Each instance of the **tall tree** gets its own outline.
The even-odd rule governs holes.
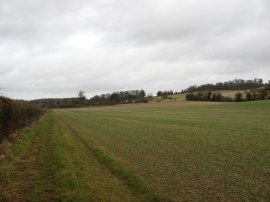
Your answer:
[[[78,97],[82,100],[86,100],[86,96],[85,95],[84,96],[85,92],[86,91],[80,90],[78,94]]]

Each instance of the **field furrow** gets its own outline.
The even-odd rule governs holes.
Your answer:
[[[270,130],[269,126],[270,118],[270,101],[265,101],[246,103],[189,103],[185,102],[169,103],[123,105],[107,107],[53,110],[48,112],[16,142],[11,153],[0,162],[0,201],[268,201],[270,197]]]

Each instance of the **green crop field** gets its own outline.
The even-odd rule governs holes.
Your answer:
[[[219,103],[174,101],[176,102],[123,105],[104,107],[73,109],[61,109],[49,111],[38,123],[22,132],[25,134],[13,147],[11,152],[5,155],[4,159],[0,161],[0,199],[10,201],[66,200],[71,201],[269,201],[270,197],[270,101],[263,101],[239,103]]]

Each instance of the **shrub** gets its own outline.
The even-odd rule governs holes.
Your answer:
[[[235,95],[235,99],[234,100],[235,102],[239,102],[243,101],[243,94],[241,92],[237,92]]]
[[[0,141],[2,140],[17,129],[27,125],[37,119],[43,114],[43,110],[37,107],[28,104],[22,101],[11,100],[11,99],[4,97],[0,97]]]

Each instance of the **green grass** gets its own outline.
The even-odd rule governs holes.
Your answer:
[[[27,188],[33,186],[34,190],[27,198],[18,198],[21,192],[15,193],[9,190],[0,191],[0,196],[9,194],[15,199],[36,201],[42,198],[51,200],[88,201],[269,201],[270,194],[270,101],[265,101],[238,103],[190,102],[177,101],[155,103],[124,105],[77,109],[60,109],[47,113],[14,147],[13,152],[0,165],[0,171],[7,167],[15,177],[7,183],[4,179],[9,179],[10,175],[2,171],[0,182],[0,186],[16,185],[23,190],[23,183],[24,177],[16,177],[20,169],[30,170],[34,177],[33,182],[29,182]]]
[[[5,141],[4,144],[8,144],[8,148],[3,148],[9,150],[7,154],[6,153],[6,152],[2,155],[6,157],[5,158],[4,160],[0,162],[0,181],[7,177],[8,176],[10,176],[10,172],[11,168],[16,161],[21,158],[26,151],[30,144],[33,134],[33,130],[29,130],[28,128],[22,131],[18,131],[16,132],[23,133],[24,133],[23,137],[21,137],[19,141],[17,141],[13,146],[10,141]],[[2,145],[1,145],[2,147],[4,146]]]
[[[265,100],[260,102],[238,103],[206,103],[180,102],[149,104],[127,105],[86,109],[56,110],[57,115],[66,120],[78,130],[85,142],[94,142],[108,155],[130,170],[149,187],[155,189],[157,193],[168,199],[177,201],[182,200],[268,200],[270,188],[269,182],[270,172],[270,102]]]

